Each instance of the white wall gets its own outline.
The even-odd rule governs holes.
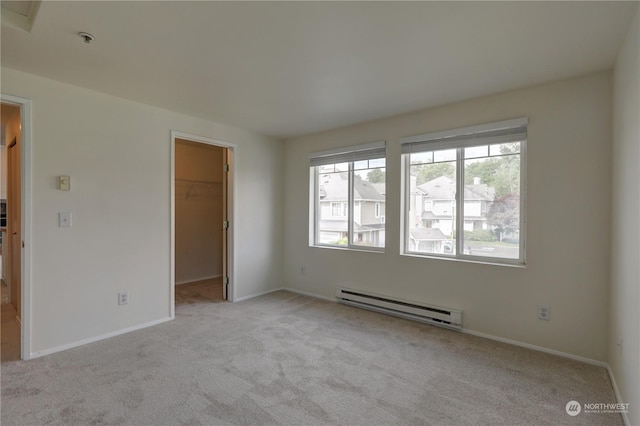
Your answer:
[[[465,328],[602,361],[607,359],[607,338],[609,263],[611,104],[611,74],[607,72],[490,96],[286,141],[285,220],[285,285],[298,290],[333,298],[336,285],[344,285],[406,299],[463,309]],[[517,268],[400,256],[400,137],[514,118],[529,116],[528,151],[527,268]],[[387,140],[386,250],[383,254],[308,247],[309,152],[382,139]],[[537,320],[537,304],[551,304],[551,322]],[[301,266],[305,266],[305,276],[299,273]]]
[[[247,131],[191,117],[4,68],[2,72],[2,93],[31,99],[33,120],[33,154],[32,175],[33,189],[32,258],[32,351],[37,352],[170,317],[170,131],[175,130],[237,144],[235,151],[236,187],[235,259],[238,266],[235,281],[238,298],[280,287],[282,283],[282,166],[283,146],[282,142]],[[73,228],[57,228],[57,214],[60,210],[73,213]],[[61,192],[56,189],[56,175],[71,175],[71,192]],[[130,291],[130,305],[117,306],[117,292]]]
[[[193,143],[177,140],[175,148],[175,175],[176,179],[175,190],[175,265],[176,285],[222,276],[223,238],[222,232],[223,210],[223,193],[222,182],[223,148],[197,143]]]
[[[614,70],[613,163],[613,201],[611,267],[611,307],[609,349],[609,361],[623,402],[630,403],[629,422],[633,425],[640,425],[640,228],[640,64],[640,35],[639,18],[637,14],[619,54]],[[622,347],[617,345],[622,337]]]

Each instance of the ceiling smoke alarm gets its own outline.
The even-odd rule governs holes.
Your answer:
[[[85,32],[79,32],[78,35],[83,39],[86,44],[90,44],[95,38],[92,34]]]

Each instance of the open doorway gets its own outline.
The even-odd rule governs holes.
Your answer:
[[[1,236],[0,240],[1,272],[1,356],[2,362],[11,361],[20,359],[21,351],[21,332],[22,282],[21,278],[22,252],[22,214],[21,209],[22,187],[22,155],[21,151],[22,143],[22,118],[20,105],[2,102],[1,107],[0,180],[0,226]]]
[[[173,174],[172,208],[173,239],[172,250],[174,308],[182,304],[209,303],[219,303],[233,298],[231,290],[230,222],[232,201],[231,190],[232,182],[231,175],[232,147],[217,141],[174,133],[172,137],[172,156]]]

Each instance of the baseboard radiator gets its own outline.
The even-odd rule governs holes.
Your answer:
[[[383,296],[345,288],[337,288],[336,293],[337,300],[339,303],[383,313],[421,322],[458,330],[462,330],[462,311],[393,299]]]

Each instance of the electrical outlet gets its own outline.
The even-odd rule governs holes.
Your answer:
[[[623,339],[621,335],[618,340],[617,345],[618,346],[620,351],[622,351]]]
[[[119,292],[118,295],[118,305],[127,305],[129,302],[129,293],[127,292]]]
[[[543,320],[550,321],[550,306],[546,305],[538,305],[537,309],[538,315],[538,319]]]
[[[306,271],[306,267],[305,266],[301,266],[300,269],[300,275],[305,275]]]

